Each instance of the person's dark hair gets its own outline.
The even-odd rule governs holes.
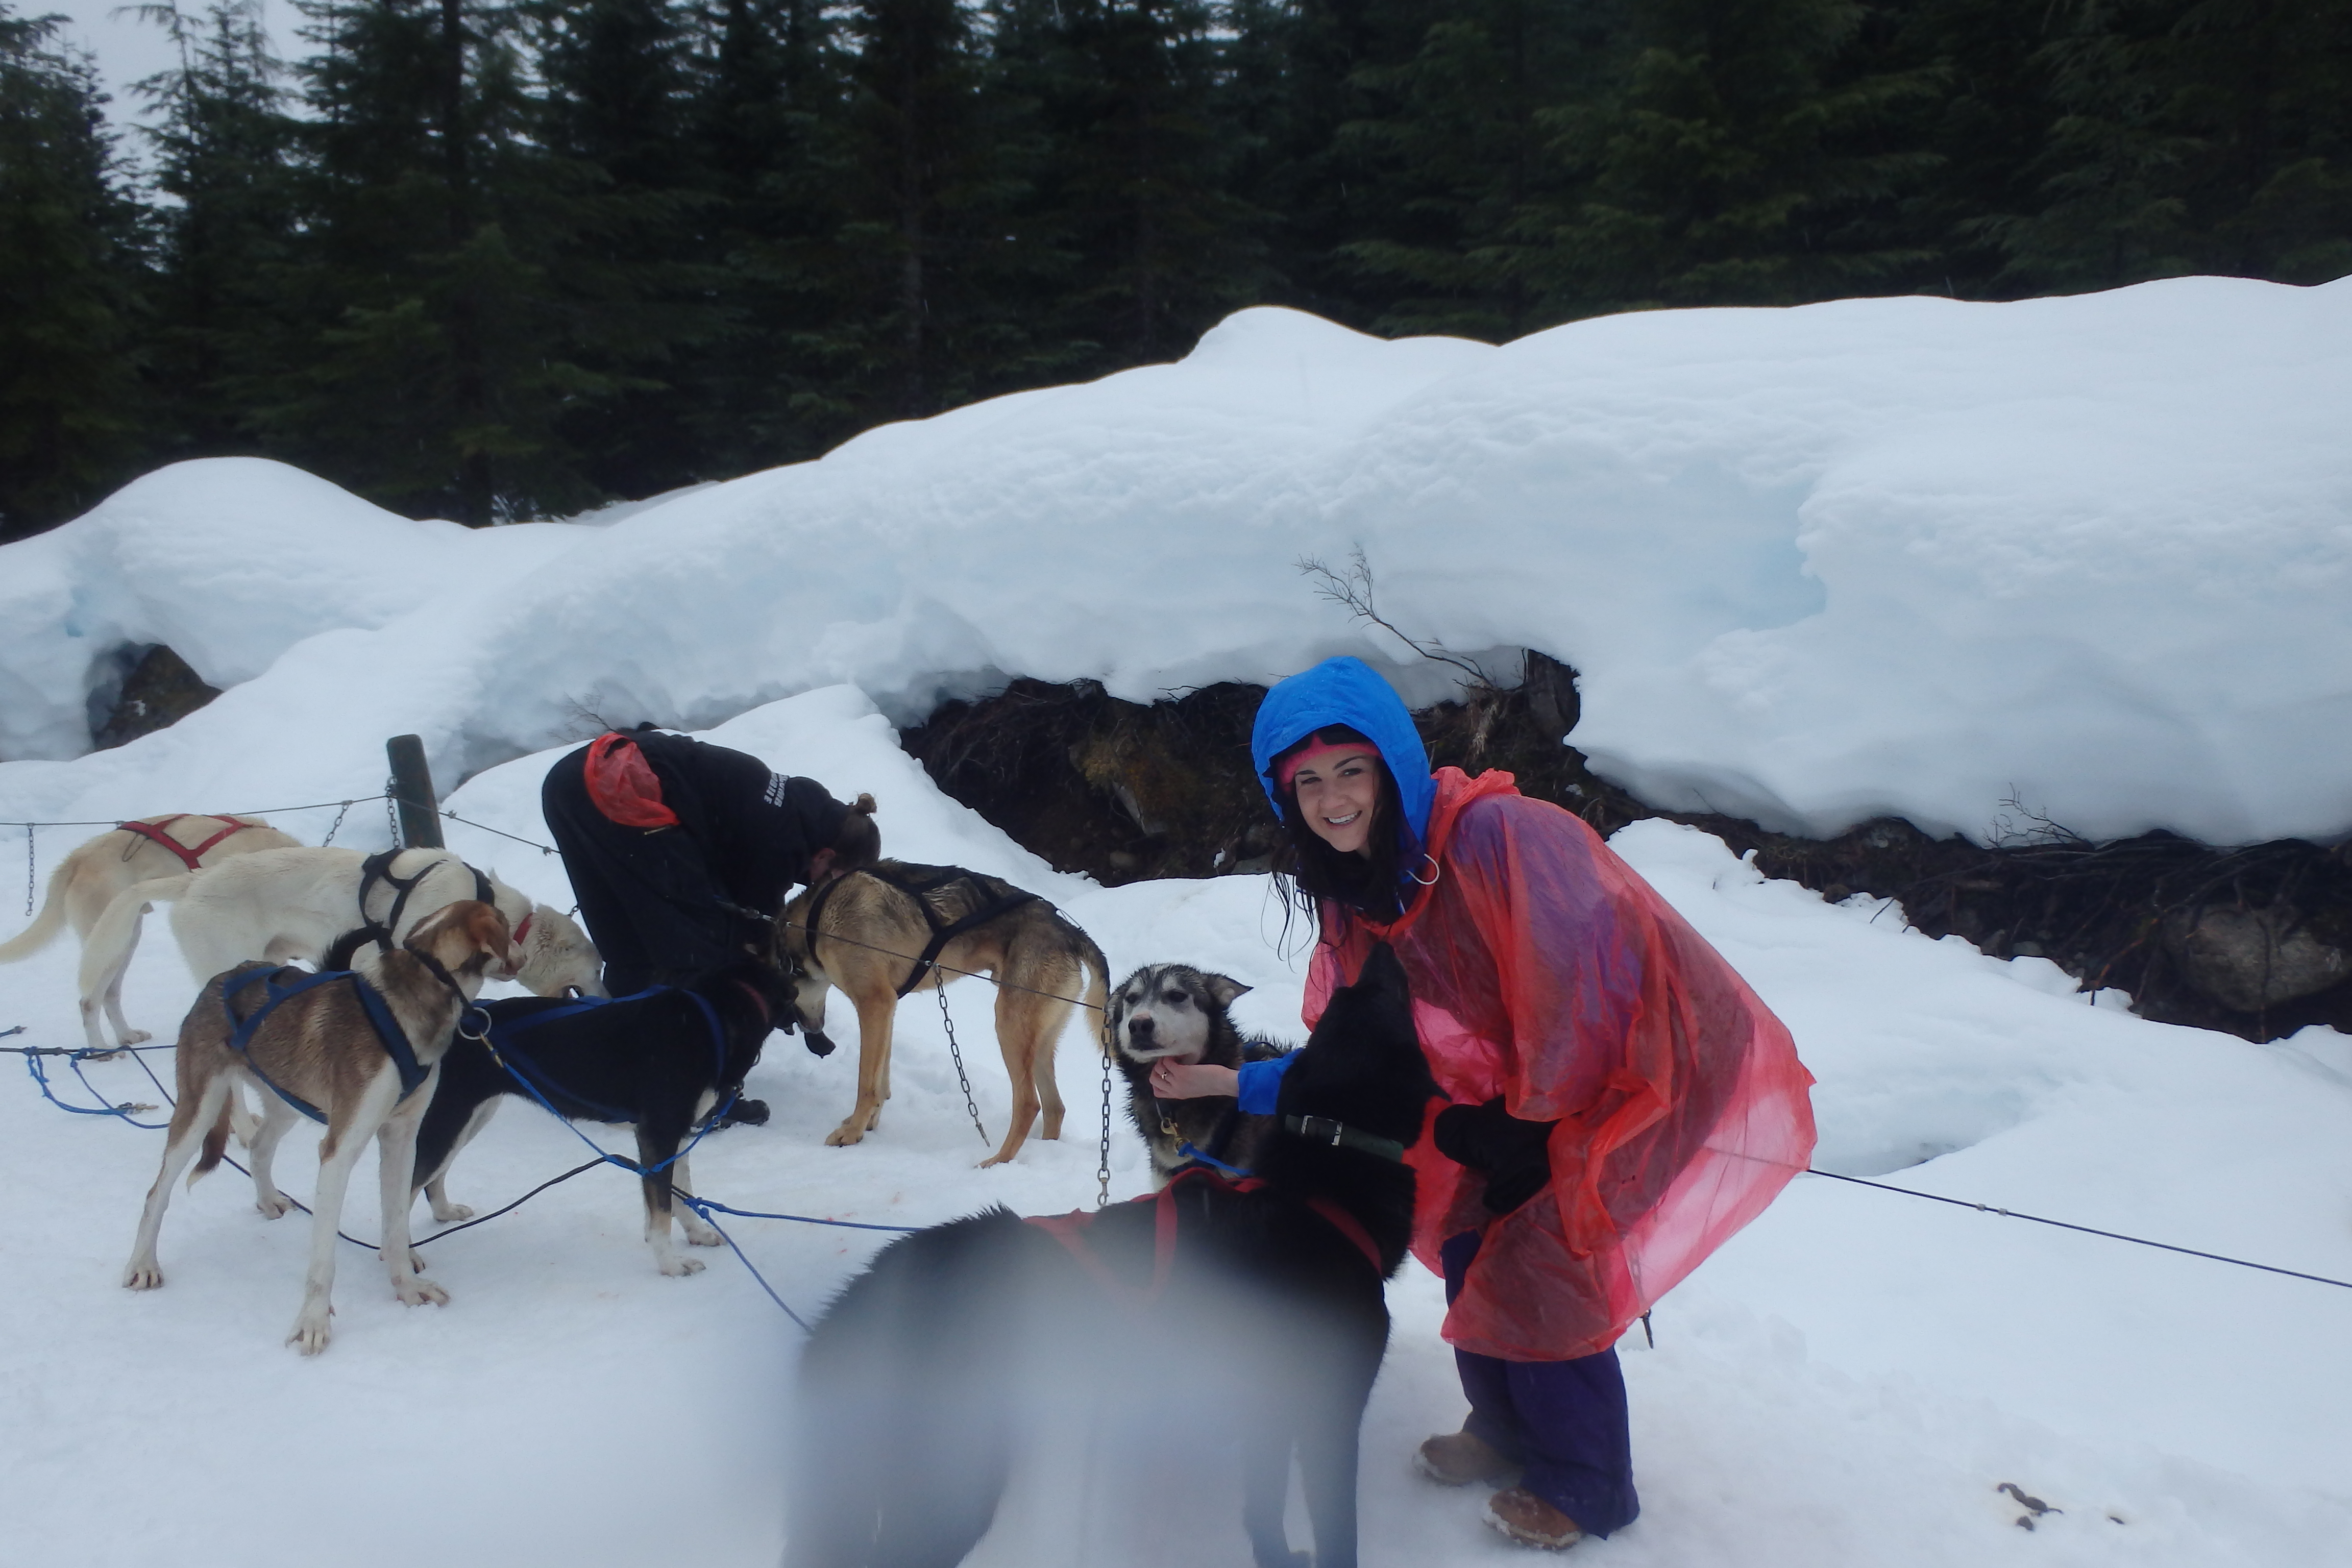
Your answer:
[[[850,805],[828,847],[835,851],[834,867],[845,870],[856,870],[874,864],[880,857],[880,837],[873,817],[877,805],[870,794],[861,794]]]
[[[1278,786],[1280,819],[1286,837],[1274,859],[1276,889],[1286,903],[1286,931],[1292,914],[1315,912],[1319,904],[1385,923],[1402,914],[1405,863],[1418,849],[1410,846],[1400,792],[1384,757],[1377,762],[1380,788],[1365,855],[1336,851],[1307,825],[1297,805],[1295,787]],[[1271,771],[1278,774],[1282,762],[1311,744],[1374,744],[1350,726],[1331,725],[1311,732],[1276,755]]]

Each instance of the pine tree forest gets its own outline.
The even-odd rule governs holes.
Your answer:
[[[997,395],[1181,357],[1223,316],[1255,303],[1295,306],[1370,332],[1507,339],[1607,311],[1919,293],[1997,300],[2203,272],[2311,284],[2352,272],[2352,0],[304,0],[299,37],[268,37],[255,0],[163,0],[142,10],[177,47],[178,64],[112,106],[50,21],[0,2],[0,539],[50,527],[162,462],[234,453],[281,458],[401,511],[478,524],[553,516],[819,455],[863,429]]]

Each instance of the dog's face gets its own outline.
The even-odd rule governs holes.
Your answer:
[[[413,952],[434,960],[472,994],[485,977],[508,978],[520,971],[524,959],[513,942],[506,919],[491,905],[467,899],[446,906],[412,931],[403,945]]]
[[[493,978],[517,978],[536,995],[560,996],[572,991],[590,996],[606,996],[610,994],[601,979],[601,956],[581,927],[565,914],[543,905],[534,905],[528,921],[529,931],[520,947],[523,959],[517,975]]]
[[[781,962],[780,988],[787,1002],[778,1025],[788,1033],[796,1026],[803,1036],[810,1052],[821,1057],[830,1055],[835,1047],[824,1029],[827,998],[833,986],[827,975],[803,953],[793,954],[785,943],[779,943],[776,956]]]
[[[1253,988],[1224,976],[1178,964],[1147,965],[1131,973],[1112,994],[1107,1024],[1115,1047],[1136,1063],[1170,1058],[1192,1064],[1200,1061],[1215,1032],[1217,1023],[1232,1002]]]

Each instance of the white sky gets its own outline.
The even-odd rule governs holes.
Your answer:
[[[141,21],[121,0],[58,0],[47,5],[36,0],[13,0],[19,16],[62,15],[69,19],[61,36],[87,49],[97,59],[106,89],[115,100],[108,108],[109,119],[119,126],[137,121],[143,105],[131,89],[133,82],[175,63],[173,47],[163,28]],[[265,12],[274,48],[286,58],[300,46],[295,32],[301,19],[291,0],[265,0]],[[202,0],[183,0],[191,14],[202,10]]]

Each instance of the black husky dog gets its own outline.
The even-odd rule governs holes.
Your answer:
[[[518,997],[482,1004],[492,1021],[488,1046],[462,1033],[440,1062],[440,1078],[418,1130],[412,1186],[425,1188],[436,1221],[468,1218],[470,1209],[448,1202],[444,1184],[449,1163],[494,1113],[503,1095],[531,1096],[492,1054],[492,1045],[567,1119],[635,1124],[638,1162],[649,1169],[676,1155],[698,1119],[739,1089],[775,1021],[789,1016],[790,981],[763,960],[747,958],[707,973],[687,984],[609,1001]],[[665,1276],[698,1273],[705,1265],[675,1253],[670,1238],[674,1185],[693,1191],[686,1159],[679,1158],[643,1180],[647,1240]],[[719,1233],[690,1210],[677,1207],[677,1216],[693,1245],[719,1246]]]
[[[809,1339],[801,1363],[786,1561],[795,1568],[940,1568],[961,1561],[987,1531],[1030,1423],[1094,1419],[1109,1389],[1120,1405],[1089,1447],[1130,1470],[1172,1445],[1237,1439],[1244,1476],[1242,1516],[1259,1568],[1301,1568],[1282,1527],[1292,1452],[1297,1452],[1319,1568],[1354,1568],[1359,1426],[1389,1333],[1382,1287],[1408,1247],[1415,1183],[1400,1155],[1417,1137],[1433,1085],[1414,1034],[1402,968],[1384,946],[1368,960],[1360,984],[1339,992],[1281,1085],[1285,1129],[1260,1154],[1257,1180],[1232,1184],[1202,1168],[1181,1173],[1157,1197],[1030,1222],[998,1208],[896,1240],[835,1300]]]

